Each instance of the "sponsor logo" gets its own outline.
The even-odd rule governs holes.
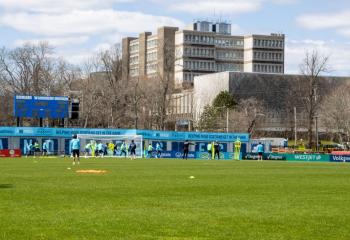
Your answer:
[[[175,155],[176,158],[181,158],[183,154],[180,152],[176,152]]]
[[[294,156],[295,160],[311,161],[319,161],[323,158],[322,157],[321,155],[305,155],[295,154]]]
[[[340,156],[342,155],[332,155],[331,157],[331,161],[339,161],[346,162],[350,162],[350,155],[344,156],[345,155]]]
[[[258,159],[258,155],[254,154],[246,154],[244,158],[244,159],[248,159],[257,160]]]
[[[269,154],[267,157],[268,160],[285,160],[286,159],[285,156],[281,155],[277,155]]]

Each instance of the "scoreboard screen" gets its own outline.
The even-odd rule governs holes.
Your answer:
[[[18,95],[14,97],[14,113],[15,117],[41,118],[52,118],[50,119],[69,118],[69,101],[68,97],[64,97],[32,96],[18,96]]]

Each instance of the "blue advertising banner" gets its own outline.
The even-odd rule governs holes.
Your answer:
[[[21,138],[20,141],[20,149],[22,153],[22,155],[26,155],[29,154],[30,148],[29,146],[35,144],[33,143],[37,142],[37,139],[33,138]]]
[[[154,149],[155,151],[156,149],[157,143],[161,144],[160,145],[160,147],[162,151],[166,151],[167,150],[167,146],[166,142],[162,141],[152,141],[152,146]]]
[[[8,149],[8,139],[6,138],[0,138],[0,150]]]
[[[226,142],[233,142],[239,138],[243,142],[249,142],[249,134],[239,133],[217,133],[195,132],[186,132],[164,131],[141,130],[125,129],[92,129],[70,128],[41,128],[19,127],[0,127],[0,137],[2,136],[7,137],[11,136],[26,137],[39,137],[58,138],[56,137],[71,138],[75,134],[84,134],[107,135],[142,135],[144,139],[157,140],[183,141],[187,139],[187,140],[192,141],[200,141],[209,142],[217,140],[221,143]]]
[[[15,117],[19,117],[42,118],[50,118],[54,119],[63,118],[68,118],[69,101],[68,97],[59,97],[37,96],[14,96],[14,113]]]
[[[263,159],[266,160],[279,160],[283,161],[287,160],[287,158],[286,156],[282,154],[272,153],[263,153]],[[243,157],[244,160],[257,160],[258,158],[258,153],[245,153]]]
[[[350,155],[330,155],[330,161],[333,162],[350,162]]]
[[[65,142],[65,147],[64,149],[65,155],[70,155],[71,153],[71,146],[70,144],[72,139],[65,139],[64,144]],[[81,147],[83,147],[82,145]]]

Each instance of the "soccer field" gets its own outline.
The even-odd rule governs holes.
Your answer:
[[[350,239],[350,165],[342,163],[261,162],[251,161],[230,161],[143,159],[132,161],[128,159],[82,159],[80,166],[72,166],[70,158],[35,159],[30,158],[0,159],[0,239],[104,239],[174,239],[249,239],[254,240],[313,239]],[[77,173],[76,170],[107,170],[105,174]]]

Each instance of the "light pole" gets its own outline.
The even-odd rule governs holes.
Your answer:
[[[229,109],[230,108],[226,107],[226,133],[230,132],[229,131]]]
[[[315,125],[316,139],[316,151],[318,152],[319,145],[319,141],[318,126],[318,117],[316,114],[315,119]]]
[[[298,146],[297,145],[297,116],[296,107],[294,107],[294,130],[295,134],[294,138],[295,136],[294,147]]]

